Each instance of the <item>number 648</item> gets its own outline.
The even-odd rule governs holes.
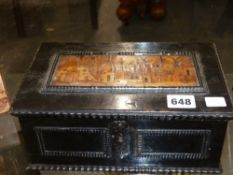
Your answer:
[[[180,99],[172,98],[171,101],[172,104],[175,105],[179,104],[182,105],[191,105],[191,100],[189,99],[182,99],[184,98]]]

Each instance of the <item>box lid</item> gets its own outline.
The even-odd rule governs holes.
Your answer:
[[[215,46],[209,43],[107,43],[91,44],[69,43],[43,43],[36,54],[34,61],[29,71],[25,77],[13,104],[12,113],[18,116],[36,114],[77,116],[108,117],[112,116],[117,117],[145,117],[168,118],[225,118],[232,118],[232,107],[231,100],[228,94]]]

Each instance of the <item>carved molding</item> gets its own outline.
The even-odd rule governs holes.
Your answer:
[[[160,120],[164,121],[175,120],[184,120],[189,121],[187,120],[203,121],[207,120],[224,121],[228,121],[229,119],[233,119],[233,117],[231,113],[219,113],[221,112],[215,113],[217,112],[211,113],[199,113],[191,114],[190,112],[188,113],[183,112],[179,114],[179,113],[170,114],[162,113],[142,113],[144,114],[136,113],[123,113],[121,112],[117,113],[108,111],[102,112],[83,112],[61,111],[14,111],[13,115],[15,115],[21,118],[27,117],[31,117],[37,115],[41,116],[42,117],[44,116],[54,118],[58,117],[57,118],[61,117],[63,118],[67,117],[68,118],[76,118],[97,119],[121,119],[121,120],[125,119],[142,120]]]
[[[75,156],[79,157],[98,158],[107,158],[111,157],[111,153],[110,132],[107,128],[102,128],[84,127],[33,127],[34,131],[36,135],[39,145],[39,147],[40,151],[43,156]],[[46,147],[46,142],[45,144],[43,133],[45,131],[49,131],[51,135],[53,131],[54,132],[75,132],[78,134],[84,134],[86,133],[98,135],[98,134],[102,136],[104,141],[102,144],[103,144],[103,151],[98,151],[100,152],[94,151],[76,151],[56,150],[48,150]]]
[[[97,166],[85,165],[87,166],[81,165],[66,165],[46,164],[30,164],[27,168],[27,170],[36,170],[55,171],[82,171],[87,172],[85,171],[104,172],[116,172],[135,173],[221,173],[223,169],[219,168],[211,168],[205,167],[201,168],[189,167],[158,167],[154,166],[150,167],[143,167],[123,166]]]
[[[135,139],[134,147],[135,145],[134,154],[135,158],[138,159],[144,158],[153,160],[156,159],[206,159],[208,156],[208,147],[210,142],[211,130],[185,129],[137,129],[139,130],[136,130],[134,141]],[[197,144],[201,144],[201,148],[200,152],[161,152],[151,151],[145,150],[144,139],[145,136],[149,136],[151,137],[155,136],[159,137],[164,136],[164,137],[168,136],[177,137],[188,136],[192,137],[193,136],[201,136],[202,138],[202,142]]]

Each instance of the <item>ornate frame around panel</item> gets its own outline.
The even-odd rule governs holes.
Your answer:
[[[135,134],[134,143],[135,148],[134,149],[134,157],[137,159],[145,158],[148,159],[199,159],[204,159],[208,158],[208,147],[210,142],[211,130],[187,129],[137,129]],[[173,152],[175,153],[169,152],[151,152],[143,153],[143,137],[144,135],[157,136],[166,136],[170,135],[175,136],[191,136],[198,135],[203,136],[202,142],[201,151],[200,153],[193,153],[189,152],[185,153]]]
[[[196,93],[208,93],[208,87],[203,73],[203,69],[200,63],[200,56],[197,52],[193,51],[175,51],[167,53],[161,52],[162,53],[144,52],[131,51],[129,52],[118,52],[108,51],[102,52],[94,51],[88,51],[84,52],[77,50],[68,51],[66,50],[55,54],[52,59],[50,68],[48,70],[41,92],[44,93],[80,93],[149,93],[153,92],[164,93],[170,92],[191,93],[189,92]],[[191,56],[193,59],[194,66],[196,70],[197,77],[200,85],[194,87],[190,86],[182,87],[145,87],[141,88],[137,87],[124,87],[126,86],[118,87],[104,87],[98,88],[90,86],[79,87],[77,86],[54,86],[50,85],[51,80],[58,62],[59,62],[59,56],[62,55],[111,55],[109,54],[116,55],[138,55],[136,54],[145,55],[150,55],[167,56],[171,55],[178,56]]]
[[[39,148],[42,155],[45,156],[72,156],[77,157],[96,158],[110,158],[111,156],[111,151],[110,133],[109,129],[105,128],[82,127],[81,127],[34,127],[33,129],[35,133],[39,144]],[[47,150],[46,147],[44,140],[43,133],[43,131],[58,132],[68,132],[70,131],[80,133],[86,133],[90,132],[94,134],[99,134],[103,136],[104,137],[104,141],[103,146],[104,147],[103,152],[81,151],[57,151]]]

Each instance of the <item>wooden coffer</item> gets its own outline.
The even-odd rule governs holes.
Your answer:
[[[215,46],[209,43],[101,43],[91,44],[69,43],[43,43],[36,54],[34,61],[24,79],[13,104],[12,114],[19,118],[30,164],[27,169],[38,170],[49,170],[90,171],[142,173],[172,172],[221,173],[220,159],[227,123],[232,117],[232,104],[225,83]]]

